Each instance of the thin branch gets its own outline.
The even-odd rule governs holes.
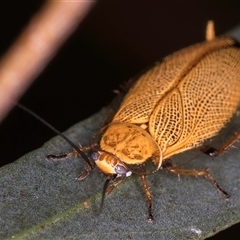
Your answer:
[[[83,1],[79,0],[70,0],[68,1],[59,0],[55,1],[47,1],[40,11],[35,15],[19,38],[0,61],[0,123],[11,109],[16,101],[20,98],[33,81],[53,57],[59,48],[72,33],[87,14],[96,1],[94,0]]]

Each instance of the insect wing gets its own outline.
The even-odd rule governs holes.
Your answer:
[[[161,147],[165,158],[175,154],[198,146],[208,139],[216,135],[226,124],[232,117],[236,111],[239,105],[240,95],[240,49],[233,47],[227,47],[212,52],[203,57],[200,61],[189,70],[187,74],[179,83],[176,88],[167,95],[157,106],[154,110],[150,118],[149,125],[149,129],[151,134]]]
[[[148,130],[152,136],[160,146],[164,158],[200,145],[203,141],[217,134],[222,127],[228,122],[235,112],[239,104],[240,94],[240,49],[235,46],[235,40],[229,37],[220,37],[210,41],[206,41],[189,47],[179,51],[169,56],[142,75],[126,96],[114,118],[113,121],[140,124],[144,123],[148,124]]]

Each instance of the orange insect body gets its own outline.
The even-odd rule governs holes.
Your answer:
[[[218,38],[193,45],[177,52],[165,58],[162,62],[158,63],[140,77],[125,97],[118,111],[114,117],[111,124],[103,135],[100,144],[101,149],[116,156],[125,163],[130,164],[141,164],[153,156],[156,166],[156,170],[161,166],[161,162],[175,154],[197,147],[206,140],[216,135],[226,124],[236,112],[240,102],[240,49],[235,46],[237,42],[229,37],[218,37]],[[142,130],[141,125],[147,126],[147,130]],[[143,137],[144,133],[147,137]],[[133,134],[133,127],[135,130]]]
[[[80,150],[76,149],[80,155],[84,157],[89,166],[79,177],[79,179],[85,178],[95,165],[104,173],[108,175],[103,192],[102,206],[105,193],[109,193],[123,180],[134,172],[140,175],[148,202],[148,219],[152,222],[152,197],[146,179],[146,175],[161,169],[177,174],[196,176],[202,176],[210,180],[219,191],[227,198],[229,197],[207,170],[197,170],[181,169],[171,164],[169,158],[174,155],[199,146],[217,134],[235,114],[240,104],[240,49],[236,41],[230,37],[223,36],[215,38],[214,31],[210,22],[207,29],[207,41],[196,44],[169,55],[139,77],[122,102],[111,123],[103,128],[97,136],[96,143],[88,147],[84,147]],[[221,153],[240,137],[240,130],[239,134],[217,151],[215,155]],[[88,160],[83,152],[92,151],[92,161]]]

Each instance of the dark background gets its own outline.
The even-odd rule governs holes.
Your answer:
[[[113,90],[118,89],[121,84],[150,64],[173,52],[191,44],[204,40],[206,23],[210,19],[214,20],[217,34],[222,34],[240,23],[240,1],[236,0],[182,1],[175,0],[155,1],[126,1],[100,1],[81,24],[78,29],[61,49],[54,59],[42,73],[20,101],[62,131],[74,124],[92,115],[103,107],[108,105],[114,96]],[[20,109],[14,109],[3,122],[0,126],[0,162],[1,166],[13,161],[32,150],[39,147],[55,134]],[[0,57],[4,54],[24,28],[35,12],[39,10],[43,2],[38,0],[19,1],[13,0],[0,0]],[[213,240],[230,238],[237,240],[240,236],[238,224],[211,238]]]

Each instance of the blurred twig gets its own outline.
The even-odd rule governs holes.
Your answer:
[[[57,0],[53,1],[47,1],[40,11],[35,15],[19,38],[0,61],[0,123],[13,106],[15,102],[19,99],[37,76],[53,57],[59,48],[74,30],[87,14],[96,1],[92,0],[82,1],[84,0],[70,0],[66,1],[62,0]]]

